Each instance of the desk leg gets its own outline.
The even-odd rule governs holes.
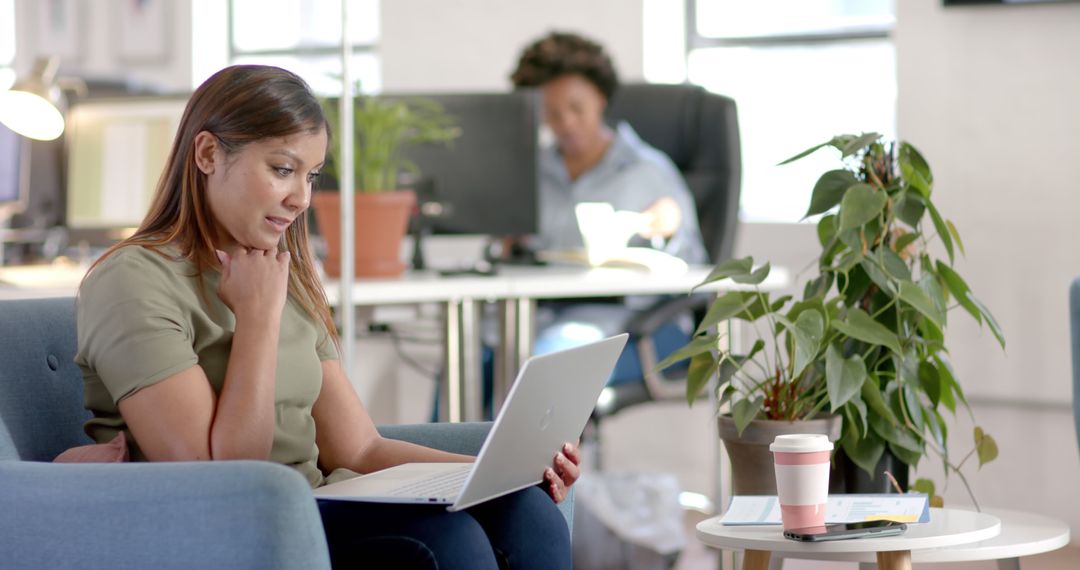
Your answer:
[[[460,321],[461,317],[460,302],[456,300],[448,300],[445,307],[445,374],[446,380],[440,387],[440,406],[439,415],[440,419],[455,423],[463,421],[463,387],[461,357],[461,338]]]
[[[889,552],[877,552],[877,562],[879,570],[911,570],[912,566],[911,561],[911,551],[893,551]]]
[[[1019,558],[1011,558],[999,559],[997,562],[998,570],[1021,570]]]
[[[746,550],[743,555],[742,570],[768,570],[771,553],[768,551]]]
[[[515,379],[520,368],[531,355],[535,336],[535,300],[519,298],[510,298],[500,302],[500,345],[496,354],[496,371],[494,389],[494,413],[498,413]]]
[[[461,349],[462,415],[464,421],[483,421],[483,380],[480,303],[471,299],[464,299],[460,304],[461,316]]]

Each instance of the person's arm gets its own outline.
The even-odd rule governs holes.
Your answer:
[[[278,337],[287,288],[289,254],[252,250],[222,257],[223,273],[218,294],[236,315],[236,325],[226,372],[220,395],[215,395],[203,369],[197,365],[137,391],[118,403],[118,408],[144,455],[150,460],[268,459],[273,441],[275,421],[274,403]]]
[[[475,457],[445,452],[406,442],[381,437],[360,399],[347,380],[338,360],[323,360],[322,365],[322,389],[311,411],[316,424],[316,442],[319,449],[319,463],[326,473],[338,468],[346,468],[359,473],[368,473],[409,462],[471,462]]]

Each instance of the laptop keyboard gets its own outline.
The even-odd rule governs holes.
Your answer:
[[[410,483],[393,490],[389,494],[393,496],[409,497],[413,496],[422,497],[456,497],[460,491],[468,475],[472,469],[472,465],[466,465],[453,470],[443,472]]]

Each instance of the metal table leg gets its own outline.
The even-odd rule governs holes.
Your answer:
[[[500,410],[520,368],[531,355],[535,334],[535,301],[527,298],[510,298],[500,302],[500,345],[496,353],[494,395],[494,410],[496,414]]]
[[[446,381],[440,388],[440,403],[439,418],[450,422],[477,421],[482,420],[482,376],[479,303],[471,299],[455,300],[447,301],[445,308],[445,347]]]

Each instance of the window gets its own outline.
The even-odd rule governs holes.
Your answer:
[[[738,103],[743,156],[742,220],[761,222],[796,222],[804,215],[815,180],[824,171],[835,167],[835,158],[824,151],[794,164],[778,167],[779,162],[834,135],[849,132],[875,131],[895,136],[896,71],[894,47],[889,35],[894,21],[893,0],[686,0],[687,79],[708,89],[732,97]]]
[[[322,95],[338,95],[341,91],[341,3],[322,0],[232,0],[229,4],[229,63],[275,65],[291,70],[305,79],[316,93]],[[379,36],[378,0],[347,0],[349,4],[350,34],[352,41],[352,72],[362,92],[372,93],[381,89],[381,70],[375,49]]]
[[[0,90],[6,90],[14,84],[15,79],[14,64],[16,44],[15,39],[16,28],[15,21],[15,11],[14,0],[0,0]]]

